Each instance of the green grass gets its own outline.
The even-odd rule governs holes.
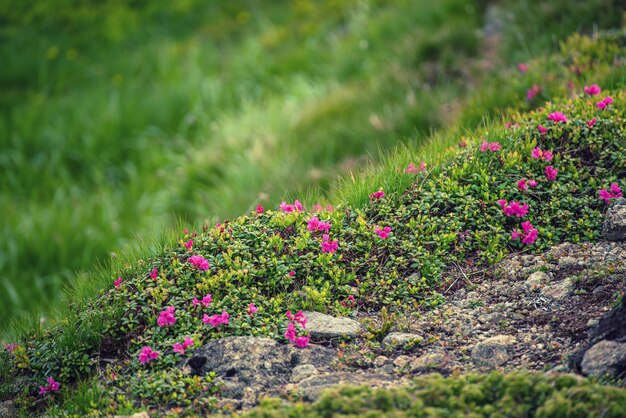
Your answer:
[[[49,326],[18,324],[12,337],[21,345],[17,351],[0,353],[0,399],[15,398],[23,412],[93,411],[92,398],[101,396],[108,401],[107,414],[126,413],[130,410],[153,409],[162,413],[177,406],[201,413],[215,411],[214,397],[201,394],[214,391],[213,376],[201,381],[182,374],[174,367],[181,357],[171,351],[172,344],[190,335],[198,346],[208,340],[230,335],[257,335],[283,339],[285,310],[313,309],[343,316],[351,310],[340,303],[352,294],[362,311],[377,312],[384,307],[392,312],[442,301],[438,293],[443,271],[450,261],[494,264],[510,251],[539,252],[561,242],[597,241],[606,205],[598,199],[598,190],[614,182],[622,182],[626,175],[624,131],[626,71],[614,59],[624,55],[624,31],[595,40],[574,36],[564,43],[560,54],[533,61],[531,74],[501,74],[511,88],[520,89],[540,73],[547,88],[568,93],[573,99],[561,98],[534,113],[509,114],[507,120],[520,125],[508,130],[499,121],[460,136],[454,128],[433,138],[433,145],[408,145],[385,158],[381,168],[338,185],[335,195],[344,199],[336,210],[318,215],[331,222],[330,236],[340,244],[336,254],[322,253],[320,232],[306,231],[310,213],[284,213],[272,210],[240,216],[220,227],[198,227],[198,235],[183,236],[181,230],[156,241],[157,245],[121,255],[113,267],[76,281],[78,289],[69,294],[64,309],[52,317]],[[511,233],[523,219],[505,217],[496,201],[501,198],[529,203],[528,219],[539,230],[539,239],[529,247],[511,239]],[[597,80],[605,89],[600,97],[611,95],[616,103],[605,110],[598,110],[595,103],[599,98],[588,98],[581,92],[587,78],[575,80],[572,93],[563,85],[573,66],[588,63],[588,79]],[[560,170],[556,181],[548,181],[543,174],[547,163],[529,157],[536,146],[553,151],[556,157],[549,163]],[[49,375],[62,382],[63,391],[35,405],[37,388]],[[428,156],[423,147],[435,152],[428,171],[410,175],[403,171],[409,161],[416,162]],[[229,326],[213,329],[202,322],[202,315],[220,313],[225,309],[231,314]],[[138,351],[146,344],[161,352],[158,360],[146,367],[137,362]],[[158,315],[168,306],[176,307],[176,325],[163,328],[156,325]],[[193,253],[206,257],[212,266],[208,272],[195,270],[187,260]],[[212,293],[213,303],[206,309],[191,306],[191,297]],[[520,193],[515,184],[523,177],[539,181],[536,189]],[[478,148],[482,140],[502,143],[502,151],[482,153]],[[559,110],[569,118],[568,124],[550,123],[547,114]],[[372,232],[375,225],[392,227],[392,235],[383,240]],[[455,151],[444,148],[465,138],[467,147]],[[369,195],[382,187],[387,194],[380,200],[369,200]],[[247,305],[254,301],[260,311],[252,318],[247,315]],[[98,364],[101,355],[114,360],[106,369]],[[549,132],[540,136],[536,124],[547,126]],[[154,267],[160,272],[155,281],[147,275]],[[118,276],[124,280],[118,289],[110,284]],[[193,250],[186,249],[181,243],[193,239]],[[598,117],[592,129],[585,121]],[[108,377],[113,371],[119,377],[113,381]]]
[[[0,269],[3,273],[0,295],[0,333],[11,319],[30,311],[47,313],[58,301],[64,287],[76,285],[77,278],[96,265],[109,266],[115,247],[128,252],[137,242],[175,223],[209,223],[245,212],[260,202],[272,208],[287,194],[308,195],[316,199],[337,201],[331,185],[339,175],[353,172],[359,179],[365,167],[380,160],[380,155],[403,141],[422,143],[437,129],[469,129],[508,106],[525,108],[523,93],[535,75],[508,85],[513,64],[537,52],[552,51],[569,31],[616,26],[620,19],[611,1],[597,0],[566,8],[567,2],[506,2],[501,7],[514,17],[503,28],[501,48],[493,52],[494,67],[486,73],[480,65],[486,54],[478,30],[484,23],[485,3],[454,0],[415,3],[407,0],[381,1],[272,1],[261,6],[256,2],[161,1],[128,3],[110,0],[95,4],[68,0],[0,5],[0,150],[0,204],[3,214],[0,220]],[[559,92],[546,89],[545,98]]]

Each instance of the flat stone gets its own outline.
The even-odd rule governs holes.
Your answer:
[[[573,288],[573,282],[571,278],[567,278],[563,280],[550,286],[546,286],[541,290],[541,294],[545,296],[550,297],[558,301],[562,300],[569,296]]]
[[[366,385],[373,388],[397,386],[406,382],[396,379],[393,373],[378,370],[371,372],[338,372],[330,374],[312,376],[293,386],[301,395],[303,401],[312,402],[318,399],[323,390],[332,386],[340,384]]]
[[[581,364],[581,370],[584,375],[589,376],[598,377],[607,374],[613,377],[617,377],[626,372],[626,343],[622,343],[614,341],[608,341],[604,340],[596,344],[586,351]]]
[[[147,412],[143,411],[145,412],[139,412],[132,415],[123,415],[125,416],[119,415],[115,415],[114,418],[150,418],[150,416]]]
[[[547,283],[551,280],[550,279],[549,275],[545,272],[541,271],[537,271],[537,272],[531,274],[528,278],[525,283],[530,287],[533,288],[545,285]]]
[[[343,337],[357,337],[362,331],[362,327],[360,323],[352,319],[344,317],[335,317],[317,312],[306,311],[304,313],[308,319],[306,324],[306,328],[310,333],[310,337],[314,339],[329,339]]]
[[[476,344],[472,350],[471,357],[475,364],[480,367],[495,368],[505,363],[510,358],[507,350],[507,346],[511,345],[516,341],[513,337],[505,335],[499,335],[487,339]]]
[[[424,372],[429,370],[442,368],[445,364],[446,358],[443,354],[439,353],[429,353],[431,354],[426,354],[412,360],[411,367],[413,372]]]
[[[603,226],[603,234],[606,239],[610,241],[626,241],[626,199],[622,198],[611,204],[607,212]]]
[[[393,347],[406,344],[418,340],[423,340],[423,338],[417,334],[398,332],[392,332],[385,337],[382,342],[383,346],[389,347]]]
[[[304,364],[297,366],[293,369],[291,377],[291,382],[296,383],[300,382],[305,379],[318,374],[317,368],[311,364]]]

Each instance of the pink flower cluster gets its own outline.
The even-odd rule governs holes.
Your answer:
[[[528,64],[522,63],[520,63],[516,65],[518,69],[522,74],[526,73],[529,67]]]
[[[117,289],[118,288],[121,286],[122,282],[122,278],[120,277],[118,277],[117,280],[114,280],[114,285]]]
[[[302,212],[304,209],[302,204],[296,199],[293,205],[291,204],[287,204],[284,200],[279,206],[279,208],[286,213],[288,213],[296,211]]]
[[[322,231],[326,232],[330,230],[331,226],[329,222],[321,221],[316,217],[312,217],[308,222],[307,229],[309,231]]]
[[[202,321],[206,324],[210,324],[214,328],[219,326],[220,325],[224,324],[225,325],[229,324],[229,315],[224,309],[221,314],[209,316],[210,315],[205,314]]]
[[[256,208],[256,210],[255,208],[257,214],[261,214],[264,213],[265,209],[264,208],[261,204],[258,204]]]
[[[523,204],[514,201],[508,204],[507,200],[501,199],[496,202],[501,206],[501,207],[505,216],[509,217],[511,216],[524,217],[527,213],[529,208],[528,204]]]
[[[584,87],[584,92],[589,95],[592,96],[599,94],[601,92],[601,88],[598,85],[594,84],[593,85]]]
[[[209,262],[202,256],[200,255],[195,255],[190,257],[189,257],[188,261],[196,268],[199,270],[204,271],[208,270],[210,266]]]
[[[533,180],[527,180],[526,178],[522,178],[524,179],[519,180],[517,184],[518,190],[523,191],[527,190],[529,185],[533,189],[534,188],[538,185],[538,182]]]
[[[338,242],[339,241],[335,240],[334,241],[330,240],[330,236],[328,234],[324,234],[322,238],[323,238],[323,242],[322,240],[321,245],[322,252],[329,253],[335,253],[338,248]]]
[[[391,232],[393,230],[389,227],[385,227],[382,229],[377,225],[376,224],[374,231],[381,239],[386,239]]]
[[[623,197],[622,191],[617,183],[611,183],[609,190],[603,189],[599,190],[599,199],[604,201],[606,204],[610,204],[612,199],[613,200]]]
[[[53,377],[48,377],[47,380],[48,385],[44,387],[45,386],[41,386],[39,387],[40,391],[38,395],[45,396],[47,392],[52,391],[58,391],[60,386],[61,385],[52,378]]]
[[[385,194],[384,191],[380,190],[376,192],[371,194],[370,196],[370,200],[378,200],[382,198]]]
[[[538,125],[537,128],[542,135],[544,135],[549,131],[546,128],[541,125]]]
[[[158,275],[158,271],[157,268],[154,268],[149,275],[153,280],[157,280],[156,279]]]
[[[551,181],[555,181],[559,170],[549,165],[545,169],[546,180]]]
[[[502,148],[500,143],[498,142],[489,142],[485,141],[481,144],[480,148],[481,152],[492,151],[490,152],[495,152],[501,149]]]
[[[417,173],[421,171],[426,171],[426,163],[422,161],[422,162],[419,163],[419,167],[415,166],[414,163],[409,163],[408,167],[405,169],[405,173],[413,174]]]
[[[168,306],[165,310],[161,311],[157,320],[157,323],[159,327],[170,326],[175,324],[176,320],[174,313],[176,307],[172,306]]]
[[[211,294],[207,294],[200,300],[198,300],[195,296],[192,301],[192,306],[194,307],[198,305],[201,305],[205,307],[208,307],[212,301],[212,297]]]
[[[296,346],[300,348],[304,348],[308,346],[310,340],[308,335],[303,335],[299,336],[295,326],[296,323],[300,324],[303,330],[306,328],[307,319],[303,312],[301,311],[294,315],[288,310],[286,314],[290,321],[285,332],[284,337],[290,341],[291,343],[295,343]]]
[[[607,96],[607,97],[600,101],[596,103],[596,105],[600,110],[604,109],[609,105],[613,103],[613,99],[609,96]]]
[[[324,208],[321,204],[317,203],[311,207],[311,212],[318,213],[326,211],[327,212],[331,212],[333,211],[333,207],[329,204],[327,204]]]
[[[152,347],[148,346],[144,346],[141,350],[139,355],[138,357],[140,362],[145,365],[146,364],[151,361],[155,360],[159,357],[159,353],[157,351],[153,351]]]
[[[537,159],[544,159],[549,162],[553,159],[553,155],[552,151],[542,150],[538,147],[533,149],[531,154],[532,158]]]
[[[521,225],[523,232],[521,232],[517,229],[514,229],[511,236],[512,240],[517,240],[521,238],[521,242],[526,245],[529,245],[534,243],[538,237],[538,230],[534,228],[534,226],[528,221],[524,221]]]
[[[173,344],[173,351],[182,355],[184,355],[187,347],[192,346],[194,343],[193,339],[189,338],[191,337],[186,337],[183,343],[182,344],[178,343]]]
[[[254,313],[258,312],[258,308],[256,307],[254,303],[250,303],[249,305],[248,312],[249,316],[252,317]]]
[[[191,251],[193,246],[193,241],[194,240],[190,239],[188,241],[183,243],[185,247],[186,248]]]
[[[548,115],[548,119],[549,119],[554,122],[560,122],[567,123],[568,121],[567,117],[562,113],[557,111],[558,112],[554,112]]]
[[[11,352],[13,352],[18,346],[19,345],[15,343],[11,343],[4,346],[4,350]]]
[[[527,91],[527,99],[528,101],[532,101],[536,95],[542,91],[542,89],[541,87],[537,85],[533,85],[532,88]]]
[[[592,128],[595,124],[597,120],[596,117],[595,117],[590,120],[586,121],[587,126],[590,128]]]

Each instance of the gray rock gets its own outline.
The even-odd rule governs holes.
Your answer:
[[[6,400],[8,401],[0,402],[0,418],[6,418],[13,417],[16,415],[15,406],[14,402],[11,400]]]
[[[441,368],[445,365],[446,359],[445,355],[438,353],[429,353],[431,354],[426,354],[414,359],[411,363],[411,367],[413,372],[422,372]]]
[[[549,275],[545,272],[541,271],[537,271],[529,276],[525,283],[530,287],[532,288],[542,286],[549,282],[551,280],[550,279]]]
[[[303,401],[312,402],[318,399],[323,390],[338,384],[342,384],[367,385],[372,388],[397,386],[406,382],[396,378],[393,373],[378,370],[373,372],[340,372],[329,374],[314,376],[304,380],[294,387],[301,395]]]
[[[292,377],[292,369],[298,365],[307,364],[317,368],[324,368],[330,364],[335,357],[334,350],[313,344],[304,349],[299,349],[293,345],[281,344],[274,340],[266,338],[246,337],[229,337],[211,341],[194,351],[194,355],[183,364],[183,368],[192,374],[203,375],[211,371],[215,372],[222,386],[221,393],[222,397],[241,400],[245,407],[256,403],[256,396],[265,389],[289,383]]]
[[[573,282],[571,278],[567,278],[550,286],[546,286],[541,290],[541,294],[545,296],[549,297],[555,300],[560,301],[566,298],[571,292],[573,288]]]
[[[345,317],[339,317],[339,318],[317,312],[306,311],[304,313],[308,319],[306,324],[306,328],[310,333],[310,337],[314,339],[328,339],[342,337],[357,337],[362,330],[362,327],[359,322]]]
[[[506,347],[516,342],[512,336],[499,335],[487,339],[476,344],[472,350],[471,357],[475,364],[480,367],[495,368],[505,363],[510,358]]]
[[[402,356],[398,356],[393,362],[393,365],[399,368],[403,368],[407,366],[411,363],[411,357],[404,355],[400,355]]]
[[[423,338],[417,334],[398,332],[392,332],[385,337],[382,342],[383,346],[389,347],[393,347],[406,344],[418,340],[423,340]]]
[[[318,374],[318,370],[311,364],[304,364],[295,367],[292,372],[291,382],[298,383],[305,379]]]
[[[626,198],[621,198],[612,204],[609,208],[607,212],[603,226],[603,234],[606,239],[612,241],[626,241]]]
[[[614,341],[608,341],[604,340],[594,345],[584,354],[581,366],[581,370],[584,375],[597,377],[607,374],[614,377],[617,377],[626,372],[626,343],[621,343]]]

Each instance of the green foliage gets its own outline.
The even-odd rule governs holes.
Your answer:
[[[586,380],[581,381],[569,375],[546,376],[542,374],[519,373],[503,374],[494,372],[487,375],[464,375],[445,378],[436,374],[418,378],[408,385],[390,389],[375,389],[365,386],[358,387],[350,386],[339,387],[328,390],[312,405],[299,404],[287,405],[268,399],[259,407],[239,416],[248,418],[299,417],[307,418],[328,417],[460,417],[513,417],[530,416],[546,418],[603,417],[623,417],[626,400],[626,390],[622,388],[608,387]]]

